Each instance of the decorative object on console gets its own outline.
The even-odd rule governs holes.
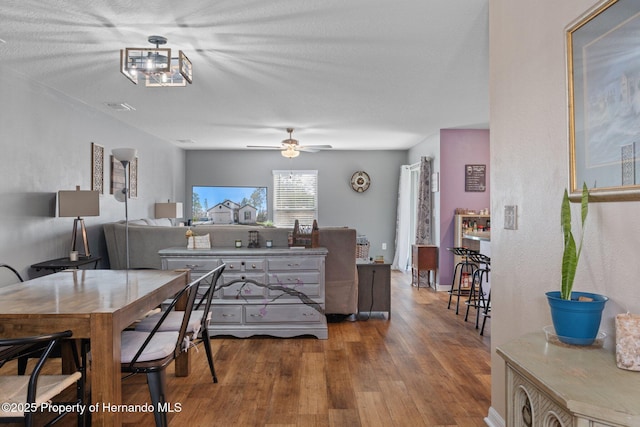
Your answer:
[[[252,230],[247,233],[249,233],[248,248],[258,248],[260,247],[258,235],[258,231],[256,230]]]
[[[298,140],[292,138],[292,133],[295,128],[287,128],[286,130],[290,137],[282,141],[281,146],[254,146],[250,145],[246,148],[274,149],[281,150],[281,156],[288,158],[293,158],[298,157],[301,151],[313,153],[317,152],[323,149],[331,149],[332,145],[316,145],[300,146]]]
[[[208,233],[204,235],[193,235],[188,237],[188,241],[187,246],[188,249],[211,249],[211,243],[210,236]]]
[[[358,235],[356,239],[356,258],[358,259],[369,260],[369,255],[370,243],[368,239],[365,235]]]
[[[551,291],[546,293],[551,312],[553,324],[559,340],[566,344],[587,346],[592,344],[597,336],[605,304],[609,298],[598,294],[583,292],[572,292],[577,266],[582,247],[585,222],[588,214],[589,191],[587,185],[583,183],[581,199],[581,234],[579,246],[577,246],[571,228],[571,212],[568,191],[565,189],[561,207],[561,223],[563,234],[564,248],[562,262],[562,282],[560,291]]]
[[[155,44],[155,48],[125,48],[120,51],[121,73],[125,75],[132,83],[138,84],[138,79],[141,75],[145,77],[145,86],[150,87],[184,87],[187,83],[192,84],[192,63],[180,49],[177,57],[172,57],[170,48],[161,48],[158,46],[167,44],[167,39],[162,36],[153,35],[148,37],[148,43]]]
[[[136,159],[137,150],[130,148],[114,148],[112,151],[113,158],[121,163],[124,171],[124,186],[121,191],[114,194],[115,198],[119,201],[124,201],[125,205],[125,223],[126,229],[125,234],[126,256],[126,269],[128,270],[130,267],[129,240],[129,230],[128,207],[129,189],[127,179],[128,166]]]
[[[366,191],[369,187],[371,182],[369,175],[364,171],[356,171],[352,176],[350,181],[352,189],[357,192],[361,193]]]
[[[292,246],[299,246],[307,248],[316,248],[319,246],[318,242],[319,230],[316,219],[314,220],[312,225],[300,225],[298,220],[295,220],[294,227],[292,235]]]
[[[617,367],[622,369],[634,371],[640,371],[640,315],[626,313],[622,314],[618,314],[615,319],[616,343],[616,357]]]
[[[59,208],[58,217],[75,217],[71,241],[71,247],[70,252],[77,251],[77,234],[78,224],[81,228],[81,234],[84,246],[84,253],[78,255],[82,257],[91,257],[89,249],[88,239],[83,216],[100,216],[99,201],[99,191],[81,191],[78,185],[75,191],[58,191],[58,200]]]
[[[165,203],[155,203],[155,218],[167,218],[171,219],[182,218],[184,214],[183,211],[183,204],[179,202],[170,202],[169,200]]]
[[[101,194],[104,194],[104,147],[98,144],[91,142],[92,154],[91,160],[92,168],[92,190],[97,191]]]

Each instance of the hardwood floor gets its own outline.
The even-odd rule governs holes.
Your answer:
[[[212,384],[203,348],[193,354],[192,374],[187,378],[175,378],[171,367],[167,376],[170,404],[181,405],[181,411],[168,415],[171,426],[349,426],[465,426],[483,426],[490,404],[490,319],[483,338],[474,327],[474,321],[464,322],[464,312],[456,316],[454,310],[446,310],[448,293],[410,286],[410,275],[392,271],[392,319],[376,312],[367,320],[329,323],[329,340],[310,338],[281,339],[265,337],[243,339],[215,337],[212,341],[219,384]],[[143,404],[150,401],[144,376],[126,379],[123,386],[123,401],[130,404]],[[152,413],[126,413],[124,419],[127,426],[153,425]],[[67,417],[62,425],[74,425],[74,417]]]

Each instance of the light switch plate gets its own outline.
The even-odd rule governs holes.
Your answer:
[[[517,230],[517,205],[505,205],[504,210],[504,229],[511,230]]]

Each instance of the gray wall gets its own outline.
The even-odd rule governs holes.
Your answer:
[[[270,216],[273,212],[273,185],[272,170],[318,170],[319,182],[319,209],[318,220],[319,226],[348,226],[367,236],[371,243],[370,256],[383,255],[386,261],[391,262],[394,254],[398,183],[401,165],[407,162],[407,151],[323,151],[316,153],[304,153],[292,160],[282,157],[278,151],[188,151],[186,155],[186,183],[185,216],[191,211],[191,187],[195,185],[244,186],[267,186]],[[353,173],[359,170],[365,170],[371,178],[371,186],[365,193],[357,193],[351,189],[350,180]],[[382,243],[387,243],[387,250],[382,250]]]
[[[91,188],[91,141],[105,147],[104,195],[100,197],[101,216],[84,218],[89,230],[90,247],[92,252],[106,257],[101,223],[124,219],[124,205],[117,202],[109,192],[110,165],[108,161],[111,149],[124,146],[138,149],[139,164],[138,197],[129,203],[130,218],[153,217],[154,202],[170,199],[184,200],[184,152],[171,144],[135,130],[95,108],[78,102],[26,78],[13,70],[0,66],[0,145],[2,149],[0,159],[0,262],[14,265],[26,278],[36,274],[28,268],[32,264],[51,259],[68,256],[73,218],[56,218],[56,195],[58,190],[73,190],[77,184],[85,191]]]

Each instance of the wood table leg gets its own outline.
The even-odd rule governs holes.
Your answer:
[[[181,353],[175,360],[175,373],[176,377],[185,377],[189,376],[190,372],[190,358],[189,354],[190,350]]]
[[[96,405],[96,410],[91,412],[92,426],[122,426],[122,413],[113,407],[122,403],[120,361],[120,331],[114,328],[114,319],[111,313],[94,313],[91,317],[91,350],[92,358],[91,363],[92,371],[92,404]]]

